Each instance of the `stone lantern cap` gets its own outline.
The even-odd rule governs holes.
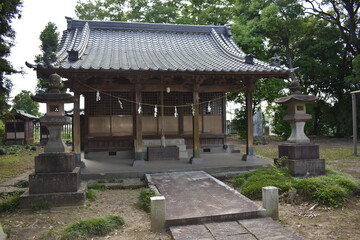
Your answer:
[[[44,103],[56,102],[61,103],[72,103],[77,101],[79,100],[70,94],[66,93],[61,93],[60,90],[63,86],[63,84],[61,80],[61,77],[57,74],[51,74],[49,78],[49,91],[45,93],[36,94],[36,95],[31,97],[34,101]]]
[[[301,91],[300,93],[301,88],[300,83],[297,81],[293,81],[290,86],[289,88],[292,92],[292,94],[288,96],[282,97],[275,100],[276,103],[281,104],[289,104],[295,102],[308,103],[316,101],[318,99],[316,96],[312,95],[304,95]]]

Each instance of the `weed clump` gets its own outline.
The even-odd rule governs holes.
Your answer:
[[[93,218],[79,221],[69,226],[63,231],[61,239],[63,240],[80,239],[88,239],[93,236],[104,236],[109,233],[115,229],[120,227],[124,225],[125,221],[123,217],[118,215],[108,215],[102,218]]]
[[[96,200],[97,196],[97,191],[94,189],[88,189],[86,192],[86,198],[90,201],[92,202]]]
[[[7,197],[6,197],[4,201],[3,199],[0,203],[0,214],[2,213],[9,212],[13,212],[17,210],[19,206],[20,202],[20,198],[21,192],[16,192],[15,194]]]
[[[150,198],[156,195],[155,191],[153,189],[147,188],[146,189],[142,189],[139,196],[138,203],[140,208],[147,212],[150,212],[150,206],[151,202]]]
[[[14,185],[15,187],[22,188],[27,188],[29,185],[29,181],[27,180],[21,180],[17,181]]]

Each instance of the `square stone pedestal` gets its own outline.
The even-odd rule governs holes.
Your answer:
[[[80,167],[75,167],[75,153],[42,153],[35,157],[35,172],[29,175],[29,190],[22,194],[20,200],[20,208],[29,209],[34,203],[48,202],[51,207],[82,206],[85,204],[86,194],[86,184],[81,184],[80,173]]]
[[[287,158],[281,163],[288,168],[292,176],[300,177],[309,176],[317,176],[325,174],[325,160],[319,158],[319,146],[314,144],[306,143],[300,144],[292,143],[287,144],[283,144],[278,146],[279,155],[279,159],[284,157]],[[277,163],[278,159],[275,159],[275,163]]]

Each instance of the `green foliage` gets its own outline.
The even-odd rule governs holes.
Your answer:
[[[35,57],[35,62],[40,63],[38,62],[42,62],[46,64],[50,64],[56,60],[55,51],[57,50],[58,46],[59,37],[59,33],[55,24],[49,21],[47,25],[41,33],[39,38],[41,42],[40,48],[42,52],[42,53],[36,56]],[[48,79],[46,78],[39,78],[38,81],[35,91],[37,93],[42,93],[47,92],[48,88]]]
[[[92,202],[96,200],[97,198],[97,191],[94,189],[88,189],[86,192],[86,196],[87,200],[91,201]]]
[[[14,185],[16,187],[23,188],[27,188],[29,185],[29,181],[27,180],[21,180],[17,181]]]
[[[10,106],[7,102],[12,87],[12,83],[10,79],[6,77],[6,74],[9,75],[16,73],[18,73],[18,71],[14,69],[11,63],[7,59],[10,53],[10,49],[14,46],[15,38],[15,31],[12,29],[11,24],[13,19],[21,17],[20,10],[22,6],[22,0],[2,0],[0,4],[0,116],[4,116],[8,111]]]
[[[0,214],[2,213],[9,212],[13,212],[17,210],[20,203],[20,198],[21,192],[17,192],[13,195],[10,195],[4,199],[5,200],[0,201]]]
[[[52,204],[50,202],[46,201],[37,201],[39,202],[35,202],[31,203],[31,207],[32,211],[34,211],[49,210],[52,206]]]
[[[274,186],[279,188],[280,193],[283,193],[291,189],[296,189],[299,194],[306,200],[313,201],[320,204],[335,207],[341,206],[348,197],[355,194],[360,189],[360,182],[349,175],[341,173],[331,170],[327,170],[327,174],[323,176],[307,178],[293,178],[285,171],[273,167],[273,168],[258,169],[251,172],[239,175],[233,178],[233,184],[241,188],[241,193],[250,198],[255,199],[261,199],[262,191],[262,187],[269,186]]]
[[[167,0],[132,0],[128,1],[122,0],[110,0],[106,1],[102,0],[97,1],[89,0],[85,2],[78,1],[75,11],[79,19],[96,20],[129,21],[142,22],[165,23],[190,24],[213,25],[223,25],[229,22],[231,14],[233,1],[231,0],[195,0],[185,1],[177,0],[173,1]]]
[[[270,186],[274,186],[279,188],[280,193],[288,191],[291,187],[292,179],[288,173],[280,171],[275,168],[264,168],[262,169],[258,169],[246,174],[243,178],[240,174],[234,178],[234,184],[241,187],[241,193],[250,198],[255,199],[261,199],[262,193],[262,187]]]
[[[105,184],[101,183],[90,183],[92,184],[88,184],[88,189],[104,190],[107,190],[108,188]]]
[[[40,116],[39,107],[39,103],[32,100],[31,98],[32,94],[30,91],[23,90],[13,98],[13,105],[12,107],[19,110],[23,110],[28,113],[35,116]]]
[[[123,217],[118,215],[108,215],[102,218],[93,218],[79,221],[69,226],[63,231],[61,239],[63,240],[78,239],[88,239],[94,236],[104,236],[109,233],[115,229],[120,227],[124,225],[125,221]]]
[[[150,198],[156,195],[154,190],[149,188],[145,188],[147,189],[141,189],[139,196],[138,203],[140,208],[147,212],[150,212],[151,202]]]

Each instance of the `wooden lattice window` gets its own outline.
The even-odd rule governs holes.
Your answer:
[[[132,94],[128,92],[111,92],[112,97],[113,95],[111,102],[111,115],[132,115],[133,109],[132,105],[134,104],[128,101],[132,101]],[[120,103],[119,101],[120,99]]]
[[[180,95],[181,96],[179,92],[172,92],[168,93],[164,92],[164,105],[167,106],[176,106],[180,104],[181,103],[180,99]],[[173,116],[175,111],[175,108],[173,107],[168,107],[164,108],[164,115],[167,116]]]
[[[223,112],[224,101],[225,101],[224,97],[224,93],[220,92],[214,92],[210,93],[200,93],[200,102],[202,103],[200,106],[200,114],[205,115],[221,115]],[[211,110],[212,111],[208,112],[208,106],[210,100],[210,104]]]
[[[189,105],[185,107],[182,107],[181,109],[181,113],[182,111],[183,115],[192,115],[192,110],[191,105],[193,102],[193,93],[191,92],[184,92],[182,95],[182,102],[183,100],[182,104],[185,105]]]
[[[142,103],[144,103],[142,107],[143,115],[154,115],[154,105],[160,105],[160,92],[142,92]],[[159,116],[161,113],[161,108],[158,106],[157,112]],[[147,105],[148,104],[150,105]]]
[[[123,108],[122,110],[118,101],[120,96],[123,99],[132,100],[132,96],[131,93],[125,92],[108,92],[100,93],[100,100],[96,102],[96,92],[85,93],[86,114],[91,116],[100,115],[132,115],[132,103],[128,101],[121,100]]]

